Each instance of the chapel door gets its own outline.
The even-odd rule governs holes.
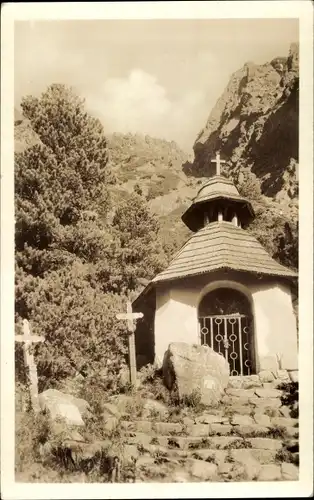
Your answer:
[[[254,322],[250,303],[247,297],[243,294],[235,290],[228,288],[221,288],[208,293],[202,300],[199,306],[198,316],[199,320],[199,330],[200,344],[212,347],[214,351],[224,356],[229,363],[231,376],[237,376],[250,375],[255,372],[254,339]]]
[[[252,345],[251,341],[252,335],[251,325],[252,321],[250,317],[238,314],[239,315],[212,315],[199,318],[200,328],[200,336],[201,344],[210,346],[218,353],[225,357],[230,365],[230,376],[247,375],[251,375],[253,370],[252,355]]]

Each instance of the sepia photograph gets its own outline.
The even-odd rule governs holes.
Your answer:
[[[153,488],[164,483],[202,483],[205,497],[211,498],[207,486],[244,483],[257,489],[264,484],[287,485],[299,484],[301,460],[313,461],[312,451],[299,449],[302,414],[308,408],[299,404],[300,341],[309,339],[311,325],[300,319],[299,293],[300,229],[299,195],[301,134],[299,89],[303,86],[300,68],[300,21],[298,17],[231,17],[217,16],[181,18],[179,8],[175,18],[36,18],[14,19],[13,73],[14,131],[12,178],[14,194],[14,317],[12,321],[12,379],[14,383],[14,482],[27,484],[148,483]],[[311,161],[300,170],[314,168]],[[8,168],[2,163],[2,179]]]

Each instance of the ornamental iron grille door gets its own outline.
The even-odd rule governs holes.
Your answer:
[[[198,315],[200,327],[199,331],[201,344],[211,346],[215,352],[225,356],[229,364],[231,376],[238,376],[249,375],[253,373],[255,369],[254,354],[254,324],[250,301],[246,295],[239,291],[232,288],[221,287],[215,289],[204,296],[199,305]]]
[[[251,353],[252,349],[251,343],[252,335],[252,317],[240,314],[230,314],[228,315],[214,315],[199,317],[200,330],[200,340],[202,345],[208,345],[216,352],[224,356],[229,363],[231,376],[245,375],[249,375],[253,373],[253,362]]]

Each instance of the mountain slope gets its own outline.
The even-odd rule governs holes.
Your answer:
[[[201,180],[194,178],[188,178],[182,169],[182,165],[188,162],[189,158],[188,154],[181,150],[174,141],[169,142],[164,140],[138,134],[129,134],[125,135],[116,133],[108,136],[109,160],[117,181],[111,193],[118,206],[120,198],[127,198],[135,190],[139,191],[147,200],[150,210],[159,217],[161,224],[161,230],[162,238],[169,248],[170,253],[182,245],[190,232],[181,221],[181,216],[195,195],[197,185]]]
[[[283,264],[297,268],[298,184],[297,174],[298,164],[298,99],[299,77],[298,46],[292,43],[289,57],[280,57],[260,66],[249,63],[232,75],[229,83],[211,112],[203,130],[199,134],[194,145],[194,161],[174,143],[146,136],[116,133],[108,136],[109,161],[116,178],[116,184],[110,189],[115,208],[135,190],[145,197],[151,211],[159,217],[163,239],[171,255],[186,241],[190,233],[181,221],[181,217],[202,183],[213,174],[215,168],[211,161],[218,149],[227,162],[222,169],[232,177],[241,193],[252,201],[258,218],[249,229],[255,235],[274,257],[279,259]],[[15,130],[16,152],[39,141],[28,122],[16,112]]]
[[[212,176],[215,168],[210,162],[217,150],[221,151],[221,156],[227,160],[229,173],[234,176],[245,166],[259,178],[262,194],[279,199],[294,199],[297,195],[298,137],[298,110],[299,76],[298,46],[292,43],[288,57],[277,58],[261,66],[249,63],[232,75],[229,83],[213,109],[204,128],[198,136],[194,145],[195,161],[184,169],[187,174],[195,176]]]

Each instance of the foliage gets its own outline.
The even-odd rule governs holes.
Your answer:
[[[299,414],[299,386],[298,382],[291,382],[287,383],[283,383],[277,388],[283,391],[283,393],[281,397],[281,401],[283,405],[287,405],[290,409],[290,414],[292,418],[298,418]]]
[[[188,449],[210,449],[211,447],[211,440],[207,438],[203,438],[198,441],[189,443]]]
[[[126,324],[116,320],[116,313],[125,309],[125,301],[129,292],[140,289],[142,279],[149,279],[165,266],[163,250],[158,237],[158,222],[149,213],[145,199],[138,194],[114,207],[109,196],[110,186],[115,180],[109,168],[107,143],[102,126],[99,121],[86,113],[83,100],[69,87],[52,84],[38,99],[30,96],[23,99],[21,105],[24,115],[29,121],[40,142],[15,155],[16,272],[15,276],[16,294],[15,315],[17,332],[21,329],[22,318],[29,319],[34,333],[45,336],[45,342],[33,348],[38,367],[40,390],[60,385],[62,381],[79,373],[89,381],[84,385],[90,394],[101,390],[114,392],[116,376],[125,360],[126,350]],[[16,345],[16,364],[18,379],[23,380],[24,369],[21,345]],[[113,210],[115,214],[111,225],[108,215]]]
[[[77,449],[77,455],[74,462],[71,449],[64,443],[68,433],[65,426],[63,432],[54,435],[52,423],[48,415],[42,412],[38,414],[30,412],[17,412],[16,441],[16,469],[17,480],[25,482],[87,482],[108,482],[108,451],[105,447],[94,452],[93,457],[87,458],[80,454],[79,445]],[[87,428],[84,432],[85,440],[88,430],[94,438],[99,436],[100,422],[97,418],[94,422],[87,422]]]
[[[157,372],[154,378],[147,379],[146,381],[143,381],[143,383],[139,390],[143,396],[150,395],[155,400],[171,406],[172,402],[171,395],[170,391],[165,387],[161,374]]]
[[[201,394],[199,390],[193,390],[190,395],[185,395],[181,400],[181,405],[190,407],[194,409],[198,409],[202,410],[204,409],[202,405],[201,404]]]
[[[268,431],[267,437],[275,439],[277,438],[279,439],[283,439],[287,437],[287,432],[285,427],[283,426],[272,426]]]
[[[147,383],[152,382],[155,380],[157,376],[161,377],[161,369],[157,369],[155,365],[151,364],[146,364],[148,365],[143,366],[140,371],[141,382],[143,383]]]
[[[22,282],[17,285],[16,294],[17,310],[26,309],[31,321],[32,326],[36,334],[45,336],[45,342],[36,346],[36,350],[40,385],[40,390],[51,386],[51,382],[61,380],[78,372],[85,376],[95,373],[101,378],[106,379],[107,387],[114,382],[114,374],[118,371],[123,360],[123,355],[126,351],[124,339],[124,325],[116,321],[115,315],[117,310],[121,310],[123,303],[122,299],[114,294],[104,294],[98,287],[92,287],[86,278],[86,272],[84,264],[78,263],[69,268],[63,268],[59,272],[53,271],[43,279],[37,279],[31,292]]]
[[[134,193],[129,200],[123,201],[116,211],[112,222],[113,230],[118,235],[120,244],[120,252],[117,258],[122,274],[123,280],[121,284],[121,289],[133,290],[137,289],[141,284],[141,280],[146,279],[151,279],[166,266],[166,260],[161,241],[159,237],[159,224],[156,218],[150,214],[144,198]]]
[[[256,218],[250,224],[248,229],[258,240],[269,253],[275,259],[284,265],[296,270],[298,269],[298,211],[296,205],[281,203],[262,195],[261,190],[260,183],[256,176],[248,169],[241,168],[237,176],[234,180],[239,192],[242,196],[247,198],[252,203]]]
[[[84,103],[67,87],[60,85],[53,85],[38,99],[30,96],[22,100],[22,109],[41,141],[41,145],[36,145],[15,156],[16,259],[18,268],[35,277],[43,277],[45,273],[71,265],[78,257],[84,261],[94,261],[102,257],[107,250],[105,229],[101,223],[100,216],[104,217],[109,208],[108,184],[113,180],[108,168],[106,142],[101,124],[84,112]]]
[[[49,420],[48,416],[42,413],[37,415],[30,411],[22,411],[21,409],[17,409],[15,441],[15,452],[16,458],[15,462],[16,472],[21,472],[26,471],[34,464],[40,464],[40,446],[49,439],[50,433]]]
[[[201,394],[199,390],[192,390],[191,394],[180,397],[175,386],[171,392],[166,387],[164,383],[161,369],[158,369],[152,365],[148,365],[141,369],[141,379],[142,384],[139,388],[140,394],[144,397],[148,394],[156,400],[164,403],[168,408],[169,418],[172,422],[174,415],[178,416],[184,408],[188,408],[197,413],[202,411],[206,408],[201,402]]]
[[[275,408],[267,407],[266,407],[264,411],[264,414],[270,417],[271,418],[276,417],[277,415],[277,410]]]
[[[299,466],[299,457],[298,453],[293,453],[285,449],[285,447],[282,449],[278,450],[275,457],[275,461],[278,463],[291,463],[297,466]]]
[[[244,449],[252,448],[252,446],[251,442],[244,438],[240,439],[238,439],[231,442],[223,446],[224,451],[225,450],[236,449],[241,449],[246,448]]]

